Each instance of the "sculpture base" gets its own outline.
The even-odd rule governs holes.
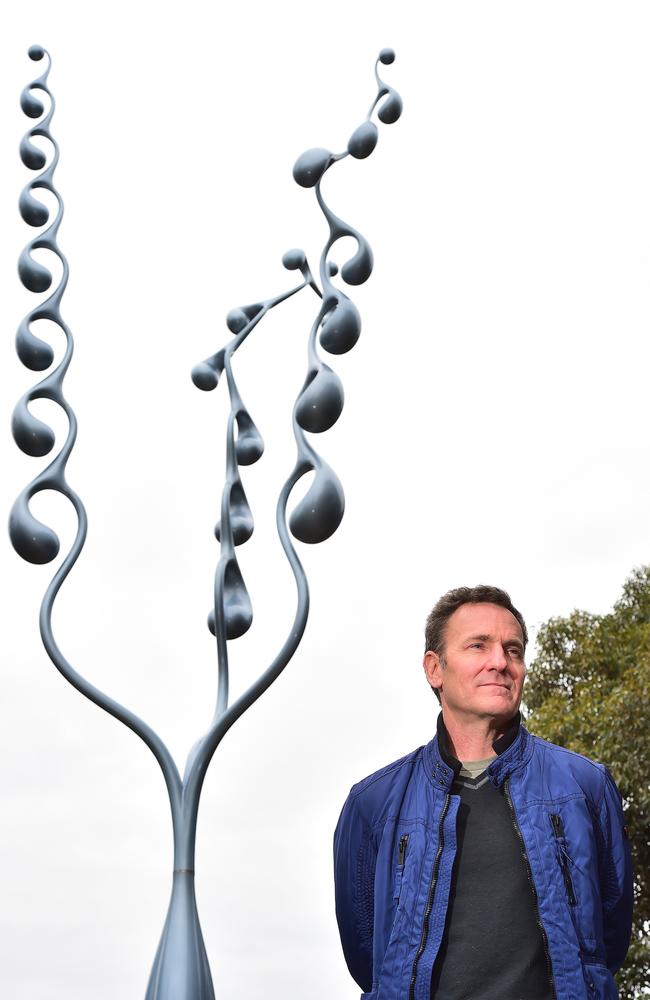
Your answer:
[[[174,871],[172,893],[166,920],[148,984],[145,1000],[215,1000],[210,970],[199,921],[194,888],[194,873],[190,871]]]

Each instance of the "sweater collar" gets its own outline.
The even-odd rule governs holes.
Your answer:
[[[521,717],[518,711],[502,735],[494,741],[493,746],[497,756],[488,767],[488,774],[493,784],[498,787],[510,773],[524,764],[529,756],[527,752],[530,738],[526,730],[521,724]],[[448,791],[460,771],[461,764],[451,753],[447,732],[441,711],[437,720],[437,735],[428,747],[434,782]]]

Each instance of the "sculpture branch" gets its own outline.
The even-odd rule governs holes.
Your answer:
[[[58,147],[50,132],[50,124],[55,108],[54,98],[47,85],[50,66],[49,55],[40,46],[33,46],[28,53],[36,62],[47,55],[48,65],[44,73],[25,88],[21,96],[22,109],[31,118],[41,117],[46,109],[32,91],[42,90],[50,99],[50,109],[38,125],[29,130],[21,142],[20,153],[25,165],[32,170],[44,169],[39,176],[26,185],[20,197],[19,206],[22,217],[30,226],[41,227],[49,221],[49,210],[31,194],[36,189],[46,189],[56,197],[58,208],[57,215],[46,230],[27,244],[19,259],[19,275],[26,288],[35,293],[47,292],[52,282],[52,273],[34,260],[32,254],[35,249],[45,249],[58,256],[63,268],[62,280],[52,294],[25,317],[18,329],[16,344],[19,357],[28,368],[39,372],[52,366],[55,357],[51,347],[32,332],[31,325],[35,320],[47,320],[58,326],[65,336],[66,348],[60,364],[38,384],[23,396],[14,410],[12,428],[15,441],[24,452],[35,457],[42,457],[52,450],[56,441],[53,431],[29,411],[29,402],[44,398],[59,404],[68,418],[68,435],[59,453],[18,497],[10,513],[10,534],[13,545],[22,557],[33,563],[48,563],[58,556],[60,545],[56,532],[34,518],[28,504],[35,494],[48,490],[58,491],[71,502],[77,515],[77,533],[69,553],[62,562],[48,587],[41,606],[40,627],[45,649],[56,667],[75,688],[138,735],[149,748],[160,765],[167,787],[173,816],[178,814],[181,801],[181,778],[171,755],[161,739],[143,720],[93,685],[74,669],[62,653],[53,635],[52,612],[56,596],[83,548],[87,531],[87,517],[82,501],[66,482],[66,465],[76,439],[76,418],[63,393],[63,380],[73,355],[73,340],[71,332],[61,315],[61,299],[67,284],[69,272],[67,260],[57,244],[58,231],[64,211],[62,199],[54,187],[53,176],[59,157]],[[31,141],[34,136],[45,137],[55,152],[48,166],[45,154]]]

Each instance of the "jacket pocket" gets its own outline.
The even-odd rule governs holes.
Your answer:
[[[568,901],[571,907],[577,906],[577,899],[571,874],[570,867],[570,858],[568,853],[564,829],[562,819],[560,815],[556,813],[551,813],[550,819],[555,839],[556,856],[562,876]]]
[[[396,903],[399,903],[408,847],[409,833],[404,833],[400,838],[398,845],[398,852],[394,883],[394,899]]]
[[[587,957],[595,956],[597,948],[597,941],[593,935],[585,934],[585,915],[584,910],[585,900],[581,898],[580,889],[585,886],[578,887],[574,876],[576,867],[569,851],[562,816],[558,813],[551,813],[549,817],[554,835],[555,853],[558,866],[562,879],[572,921],[581,952]],[[591,998],[597,996],[592,990],[587,995]]]
[[[612,975],[607,967],[601,963],[591,963],[583,960],[583,972],[586,986],[587,996],[590,1000],[618,1000],[619,995],[618,990]]]

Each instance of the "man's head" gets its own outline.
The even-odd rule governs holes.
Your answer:
[[[523,616],[513,605],[508,594],[499,588],[480,585],[472,588],[463,587],[448,591],[435,605],[426,621],[424,667],[428,680],[443,708],[476,716],[509,718],[515,714],[521,700],[525,671],[524,655],[528,637]]]

